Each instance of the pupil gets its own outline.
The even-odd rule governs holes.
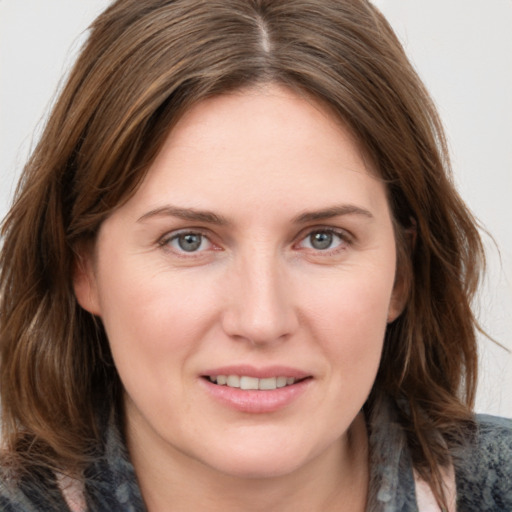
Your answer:
[[[178,237],[178,243],[181,249],[185,251],[190,252],[197,250],[200,246],[202,241],[202,235],[196,234],[186,234]]]
[[[313,234],[312,234],[310,238],[312,246],[316,249],[323,250],[328,248],[332,245],[333,238],[332,234],[327,232],[318,232]]]

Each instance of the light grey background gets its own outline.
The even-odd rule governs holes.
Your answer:
[[[512,0],[375,0],[398,34],[415,66],[431,92],[445,124],[452,153],[455,178],[462,195],[481,222],[496,240],[500,253],[489,238],[484,236],[488,252],[489,271],[476,308],[483,327],[495,339],[512,351]],[[18,175],[37,137],[56,90],[74,58],[91,20],[109,4],[108,0],[0,0],[0,217],[6,213]],[[480,340],[481,377],[476,410],[512,417],[512,354],[482,336]]]

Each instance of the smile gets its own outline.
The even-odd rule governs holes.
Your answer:
[[[272,413],[289,407],[300,399],[313,384],[315,379],[311,376],[299,371],[288,370],[276,371],[273,377],[270,369],[262,370],[250,370],[247,366],[244,372],[232,367],[222,369],[225,371],[210,371],[202,375],[200,381],[208,395],[223,406],[239,412],[255,414]],[[295,375],[290,377],[290,373]]]
[[[238,388],[242,390],[273,390],[286,387],[294,384],[298,379],[291,377],[280,376],[264,378],[258,378],[249,376],[227,375],[208,376],[210,382],[219,385],[234,388]]]

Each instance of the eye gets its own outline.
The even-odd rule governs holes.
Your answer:
[[[169,247],[175,251],[189,253],[199,252],[210,249],[213,246],[207,237],[201,233],[195,232],[181,232],[167,237],[162,241],[162,245]]]
[[[299,247],[307,249],[312,249],[316,251],[326,251],[339,249],[343,246],[348,244],[347,237],[342,234],[330,229],[320,229],[311,232],[303,239],[299,242]]]

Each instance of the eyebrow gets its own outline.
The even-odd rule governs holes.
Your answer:
[[[302,213],[293,219],[293,223],[300,224],[316,221],[326,220],[335,217],[347,215],[359,215],[371,219],[375,218],[369,210],[353,205],[349,204],[345,205],[334,206],[320,210]]]
[[[226,218],[213,212],[206,210],[199,210],[192,208],[185,208],[168,205],[151,210],[137,219],[137,222],[143,222],[151,218],[158,217],[166,217],[171,216],[190,221],[202,222],[222,226],[231,224]],[[360,215],[373,220],[373,215],[369,210],[353,205],[340,205],[329,207],[324,209],[302,213],[293,219],[293,223],[298,224],[302,224],[310,222],[324,220],[339,216],[348,215]]]
[[[179,218],[184,220],[191,221],[202,222],[221,226],[228,225],[229,221],[224,217],[210,211],[204,210],[199,210],[191,208],[182,208],[168,205],[163,207],[157,208],[146,213],[139,218],[136,222],[143,222],[154,217],[166,217],[170,216]]]

